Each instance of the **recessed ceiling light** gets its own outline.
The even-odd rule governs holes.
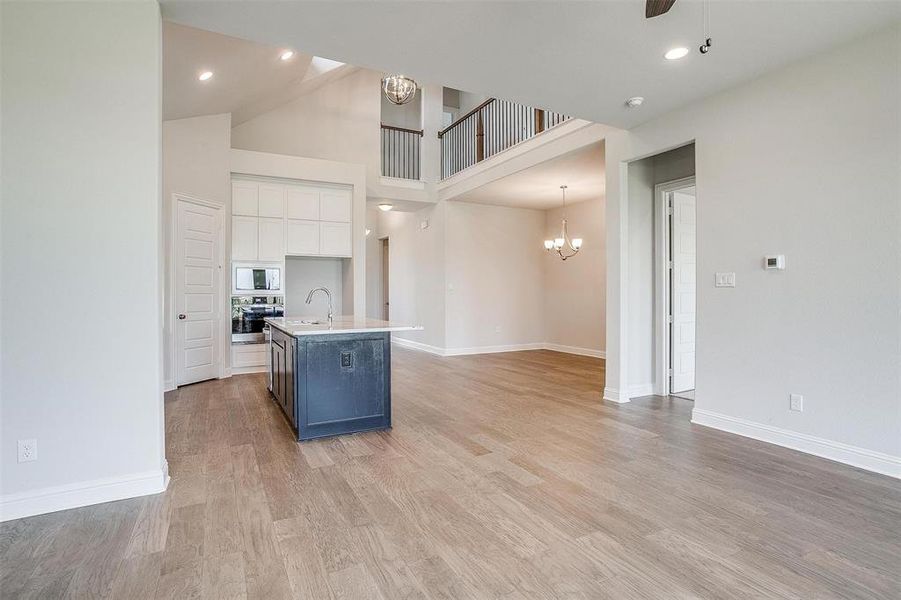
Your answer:
[[[206,81],[212,78],[213,76],[213,72],[211,71],[203,71],[197,78],[201,81]]]
[[[683,58],[688,55],[689,49],[685,47],[677,47],[671,49],[665,53],[664,57],[668,60],[677,60]]]
[[[293,50],[285,50],[280,56],[281,61],[286,61],[292,58],[295,54]]]
[[[638,96],[632,97],[626,100],[626,106],[630,108],[636,108],[640,106],[643,102],[645,98]]]
[[[392,204],[388,203],[382,203],[378,205],[378,207],[381,211],[386,212],[392,210],[393,206]]]

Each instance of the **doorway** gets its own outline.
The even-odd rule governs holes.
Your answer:
[[[389,240],[388,237],[381,239],[381,273],[382,313],[382,319],[386,321],[390,320],[389,287]]]
[[[672,395],[694,400],[695,379],[696,321],[696,255],[696,190],[694,176],[660,184],[655,187],[657,222],[658,292],[657,297],[658,307],[658,379],[661,395]]]

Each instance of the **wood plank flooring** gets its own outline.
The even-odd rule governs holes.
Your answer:
[[[621,406],[602,403],[603,361],[544,351],[445,358],[394,348],[394,430],[297,444],[277,407],[268,399],[262,375],[248,375],[184,387],[166,397],[167,451],[172,481],[167,493],[8,522],[0,526],[0,594],[4,598],[286,598],[339,599],[706,598],[901,598],[901,482],[769,445],[689,424],[691,401],[651,397]]]

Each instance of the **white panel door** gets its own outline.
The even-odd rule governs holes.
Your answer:
[[[340,189],[327,189],[320,192],[320,212],[319,219],[323,221],[338,222],[350,222],[352,214],[352,195],[350,190]]]
[[[288,219],[287,224],[287,254],[292,255],[318,255],[320,252],[320,225],[318,221]]]
[[[352,252],[351,227],[349,223],[320,222],[320,238],[319,251],[321,255],[329,256],[350,257]]]
[[[232,214],[237,215],[254,216],[258,216],[258,184],[254,182],[242,181],[232,181]]]
[[[288,186],[286,192],[287,214],[288,219],[296,219],[318,221],[320,218],[320,196],[319,191],[315,189],[296,186]]]
[[[259,217],[281,218],[284,216],[285,206],[285,186],[278,184],[264,184],[259,185]]]
[[[672,319],[671,332],[671,366],[672,370],[671,393],[682,392],[695,388],[695,331],[696,309],[696,244],[695,203],[694,187],[689,189],[672,193],[672,216],[671,249],[673,266],[671,292]]]
[[[258,260],[263,261],[283,261],[285,254],[285,224],[284,219],[278,218],[261,218],[259,220],[259,243]]]
[[[221,334],[219,320],[218,284],[220,273],[218,241],[219,229],[219,211],[179,200],[177,210],[176,266],[176,312],[177,386],[217,377],[219,368],[219,339]]]
[[[232,219],[232,259],[242,261],[253,261],[258,260],[259,221],[258,217],[235,216]]]

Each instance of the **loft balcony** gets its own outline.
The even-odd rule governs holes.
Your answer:
[[[443,91],[443,99],[431,94],[424,103],[420,91],[410,103],[398,106],[382,100],[380,132],[380,174],[385,178],[414,182],[446,180],[487,159],[571,120],[567,115],[500,99],[481,97],[449,88],[437,88]],[[445,127],[437,131],[437,143],[433,142],[436,128],[425,129],[424,122],[437,123],[440,115]]]
[[[439,132],[441,155],[441,180],[446,179],[503,151],[525,141],[570,119],[570,117],[554,112],[494,98],[489,98]]]

